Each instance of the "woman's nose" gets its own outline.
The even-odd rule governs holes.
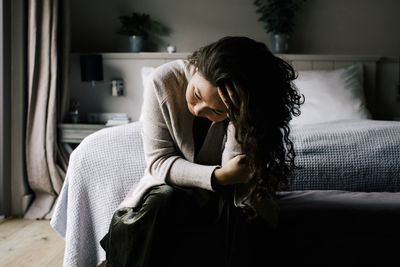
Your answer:
[[[204,110],[204,106],[200,104],[196,104],[193,108],[193,109],[195,116],[201,116],[201,115]]]

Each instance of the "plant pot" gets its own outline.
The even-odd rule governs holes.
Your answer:
[[[289,35],[287,34],[273,34],[271,38],[272,44],[272,52],[275,53],[287,53],[288,49],[288,43]]]
[[[130,52],[132,52],[137,53],[142,51],[143,47],[143,38],[142,36],[138,36],[132,35],[134,36],[129,36],[129,46]]]

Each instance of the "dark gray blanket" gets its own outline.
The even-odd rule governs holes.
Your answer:
[[[301,126],[292,128],[291,137],[294,143],[296,154],[296,164],[301,168],[294,171],[289,183],[289,190],[338,190],[372,192],[391,192],[400,191],[400,122],[367,120],[360,120],[356,121],[342,121]]]
[[[271,250],[277,262],[271,266],[376,266],[398,266],[398,241],[400,237],[400,193],[386,192],[355,192],[328,190],[306,190],[300,191],[282,192],[278,194],[279,214],[279,222],[277,231],[271,234],[272,244]]]

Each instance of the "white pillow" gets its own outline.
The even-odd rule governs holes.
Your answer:
[[[143,104],[145,92],[144,91],[146,88],[146,84],[152,72],[155,68],[156,67],[150,67],[146,66],[141,68],[142,88],[143,86],[143,98],[141,111],[140,115],[139,120],[141,123],[143,120]]]
[[[299,125],[333,121],[351,119],[369,119],[372,117],[366,107],[365,98],[363,88],[363,64],[356,64],[349,67],[326,71],[322,70],[302,71],[298,71],[298,78],[293,82],[305,97],[305,103],[300,107],[301,115],[298,117],[294,117],[290,124],[295,125]]]

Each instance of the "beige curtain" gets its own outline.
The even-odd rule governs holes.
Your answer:
[[[25,214],[25,218],[39,219],[50,218],[54,205],[63,183],[67,166],[68,155],[57,142],[57,124],[66,115],[69,59],[70,42],[69,33],[69,0],[28,0],[28,37],[27,58],[28,86],[26,138],[26,162],[28,183],[34,193],[35,197],[33,202]]]

